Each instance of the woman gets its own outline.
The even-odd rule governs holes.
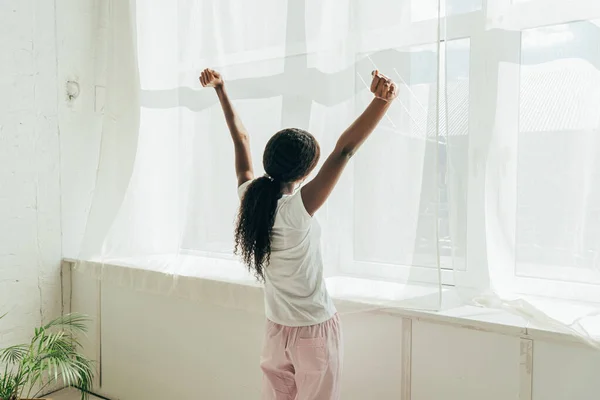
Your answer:
[[[267,326],[261,365],[263,373],[263,399],[278,400],[328,400],[340,398],[340,382],[343,353],[340,322],[324,281],[319,226],[313,216],[328,198],[350,159],[379,123],[397,94],[396,85],[388,78],[374,70],[371,88],[374,99],[358,119],[340,136],[334,149],[322,166],[316,177],[299,190],[295,190],[317,165],[320,154],[319,144],[309,132],[295,128],[285,129],[275,134],[266,145],[263,157],[263,163],[266,174],[255,179],[253,171],[248,134],[230,102],[221,75],[213,70],[205,69],[199,78],[203,87],[214,87],[220,101],[234,144],[238,191],[241,203],[235,234],[235,249],[249,268],[264,285]]]

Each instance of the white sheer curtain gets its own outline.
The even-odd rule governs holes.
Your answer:
[[[463,222],[455,219],[453,226],[458,230],[466,226],[467,259],[466,268],[455,270],[455,283],[464,297],[482,305],[502,308],[527,318],[535,328],[559,330],[580,335],[588,340],[599,334],[597,313],[600,300],[600,221],[599,214],[600,177],[597,166],[600,148],[600,114],[600,31],[599,27],[600,3],[593,1],[522,0],[488,3],[479,16],[473,15],[471,21],[449,20],[447,26],[448,38],[468,36],[470,40],[470,102],[468,144],[455,136],[449,136],[449,165],[456,196],[450,203],[460,217],[460,209],[466,210]],[[452,97],[449,85],[445,96]]]
[[[379,0],[375,1],[265,0],[250,2],[215,0],[134,0],[110,2],[106,120],[96,194],[80,259],[113,262],[179,275],[209,274],[251,279],[232,255],[232,228],[237,206],[232,145],[214,92],[198,87],[198,71],[208,66],[222,71],[235,105],[251,135],[255,167],[260,175],[263,146],[272,134],[283,127],[298,126],[314,133],[326,155],[339,136],[371,99],[365,84],[375,67],[399,82],[401,95],[369,142],[363,147],[318,217],[323,225],[327,276],[333,293],[350,297],[379,297],[381,304],[439,310],[443,293],[458,293],[463,303],[499,308],[520,314],[541,328],[559,329],[592,339],[587,332],[600,299],[600,177],[596,163],[600,153],[600,27],[600,7],[595,0],[495,0]]]

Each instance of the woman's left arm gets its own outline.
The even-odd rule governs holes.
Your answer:
[[[222,76],[217,72],[206,68],[201,74],[199,79],[203,87],[214,87],[218,97],[233,141],[235,153],[235,164],[236,174],[239,186],[248,181],[254,179],[249,139],[249,135],[241,120],[233,107],[227,94]]]

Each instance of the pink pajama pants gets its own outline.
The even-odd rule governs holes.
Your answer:
[[[333,318],[321,324],[303,327],[287,327],[268,321],[264,347],[261,359],[261,368],[263,372],[262,400],[339,400],[343,353],[341,327],[339,318],[336,314]]]

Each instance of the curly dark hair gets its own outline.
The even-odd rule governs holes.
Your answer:
[[[304,178],[315,168],[320,156],[320,147],[314,136],[303,130],[295,128],[289,128],[277,132],[269,141],[266,146],[263,157],[263,163],[266,175],[256,179],[249,185],[241,202],[235,232],[235,254],[240,255],[243,261],[258,280],[264,282],[264,269],[270,261],[272,231],[275,219],[278,201],[282,196],[282,190],[286,184],[296,182]]]

